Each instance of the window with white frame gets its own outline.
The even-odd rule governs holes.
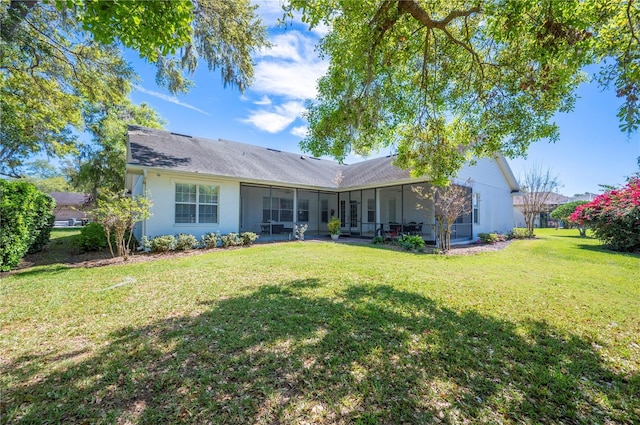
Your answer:
[[[175,190],[175,223],[179,224],[190,223],[218,223],[218,202],[219,186],[213,186],[193,184],[176,183]]]
[[[327,199],[323,199],[320,201],[321,205],[321,222],[324,223],[328,223],[329,219],[329,214],[328,201]]]
[[[371,223],[375,222],[375,199],[371,198],[370,197],[367,201],[367,222]]]
[[[473,215],[473,223],[475,224],[479,224],[479,212],[480,194],[478,193],[473,193],[472,199]]]
[[[270,220],[275,222],[282,221],[293,221],[293,199],[291,198],[263,197],[263,222],[267,222]],[[307,213],[308,211],[308,205],[307,207]]]
[[[301,222],[308,222],[309,220],[309,200],[307,199],[298,199],[298,221]]]

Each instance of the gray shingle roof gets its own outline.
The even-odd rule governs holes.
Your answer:
[[[182,172],[191,172],[246,180],[334,189],[390,183],[410,178],[409,171],[400,169],[392,165],[392,157],[377,158],[350,165],[343,165],[332,161],[225,140],[214,140],[173,133],[167,131],[129,125],[129,140],[127,164],[133,166],[150,167]]]
[[[48,194],[53,197],[56,202],[56,206],[74,206],[83,205],[87,201],[88,195],[80,193],[64,192],[52,192]]]

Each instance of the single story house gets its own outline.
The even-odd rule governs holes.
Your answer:
[[[291,239],[295,224],[307,224],[307,236],[328,235],[327,223],[333,215],[341,219],[342,235],[370,237],[392,231],[418,233],[427,241],[435,240],[433,206],[428,204],[422,209],[417,209],[418,200],[411,186],[430,184],[427,178],[412,178],[408,171],[395,167],[390,156],[347,165],[328,160],[220,139],[213,140],[137,126],[129,126],[126,168],[126,185],[131,194],[148,196],[153,204],[150,218],[137,227],[136,236],[153,237],[166,234],[188,233],[198,237],[209,232],[229,233],[251,231],[270,239]],[[519,186],[506,160],[500,154],[493,159],[485,158],[463,168],[457,176],[458,182],[473,181],[468,191],[473,203],[473,212],[459,219],[453,228],[452,240],[474,240],[479,233],[511,230],[513,223],[513,194],[519,192]]]
[[[550,213],[560,205],[576,201],[582,201],[589,202],[599,195],[587,192],[583,194],[574,195],[573,197],[568,197],[564,195],[552,192],[546,192],[548,197],[544,205],[543,211],[536,215],[534,222],[534,227],[564,227],[562,220],[557,221],[550,218]],[[514,223],[515,227],[525,227],[524,215],[522,213],[522,206],[523,202],[521,196],[514,196]]]
[[[88,199],[88,195],[82,193],[62,192],[52,192],[48,194],[54,198],[56,205],[54,209],[55,221],[55,226],[74,226],[87,220],[86,212],[83,209]]]
[[[558,223],[554,220],[550,218],[550,213],[560,205],[570,201],[569,197],[553,192],[535,192],[540,196],[546,196],[542,211],[537,214],[534,220],[534,227],[539,227],[543,228],[552,227],[557,227]],[[514,196],[513,200],[514,216],[514,227],[526,227],[524,216],[522,212],[523,200],[523,196]]]

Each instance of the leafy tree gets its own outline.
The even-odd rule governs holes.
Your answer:
[[[66,170],[73,186],[82,191],[91,195],[91,199],[96,200],[101,191],[108,191],[116,193],[125,187],[125,173],[127,130],[129,124],[140,125],[153,128],[162,128],[164,121],[148,104],[134,105],[128,100],[119,105],[92,109],[85,118],[87,130],[92,134],[92,143],[81,147],[75,166]]]
[[[97,200],[96,206],[91,212],[92,217],[103,226],[105,232],[108,245],[112,256],[123,257],[125,261],[128,260],[133,233],[133,229],[136,224],[150,217],[150,212],[151,202],[144,196],[138,196],[132,197],[119,194],[111,194],[105,194],[103,198]],[[113,247],[111,241],[112,235],[116,242],[116,253],[114,253]]]
[[[27,177],[20,179],[32,184],[40,191],[44,193],[61,192],[69,192],[73,190],[73,188],[66,179],[65,177],[61,176],[45,178],[39,178]]]
[[[64,174],[47,159],[37,159],[25,164],[24,171],[23,180],[32,184],[40,191],[44,193],[59,192],[64,192],[71,191],[72,187],[63,175]]]
[[[120,104],[129,92],[133,71],[124,61],[115,46],[100,45],[90,40],[73,19],[67,19],[52,7],[35,2],[3,2],[0,6],[0,23],[2,27],[2,54],[0,58],[0,112],[2,119],[0,130],[0,174],[18,177],[24,173],[21,167],[31,155],[43,152],[50,156],[63,156],[75,150],[77,140],[72,128],[82,131],[83,123],[82,111],[90,104]],[[15,16],[20,11],[20,20]]]
[[[315,155],[330,154],[342,161],[350,151],[362,154],[393,144],[397,146],[397,165],[411,169],[414,175],[429,174],[437,184],[445,184],[468,159],[500,151],[510,157],[524,154],[530,143],[541,139],[558,140],[559,132],[552,120],[554,113],[572,111],[578,85],[588,79],[584,71],[586,65],[600,64],[600,72],[594,77],[603,88],[614,88],[622,101],[618,114],[622,130],[630,133],[637,130],[640,123],[640,5],[633,0],[366,0],[290,0],[285,12],[302,11],[303,20],[314,26],[324,24],[331,30],[320,42],[319,51],[331,60],[328,72],[318,83],[318,99],[308,104],[309,134],[301,146]]]
[[[92,109],[122,104],[129,92],[136,74],[122,59],[117,42],[138,50],[142,57],[157,65],[156,81],[174,93],[187,91],[192,83],[188,78],[196,69],[199,61],[206,63],[210,70],[220,69],[225,85],[230,84],[244,90],[253,78],[252,52],[267,45],[266,31],[249,0],[105,1],[74,0],[25,1],[2,0],[0,4],[0,28],[2,52],[0,60],[0,111],[2,118],[0,133],[0,174],[17,177],[22,174],[21,167],[30,156],[42,152],[55,156],[62,156],[76,152],[77,132],[84,131],[83,114]]]
[[[548,210],[546,203],[550,196],[559,188],[560,184],[556,176],[552,175],[549,169],[543,170],[541,166],[532,166],[524,172],[524,176],[520,178],[519,184],[521,189],[522,194],[517,196],[514,203],[524,216],[525,224],[527,231],[527,237],[534,237],[534,226],[536,217],[541,213]]]
[[[428,190],[420,186],[412,186],[412,190],[418,198],[432,203],[436,223],[437,245],[441,251],[446,252],[450,250],[451,246],[450,238],[452,226],[458,218],[470,213],[472,206],[468,187],[449,182],[449,185],[444,187],[431,186]],[[430,209],[429,205],[418,203],[416,207],[419,209]],[[471,184],[470,179],[466,184]]]
[[[77,23],[85,31],[93,35],[94,40],[103,45],[111,45],[118,42],[139,52],[141,57],[157,65],[156,81],[174,93],[187,91],[192,83],[188,78],[197,68],[199,60],[205,61],[210,71],[220,68],[224,84],[234,85],[242,91],[249,85],[253,76],[252,52],[268,45],[266,30],[256,11],[258,7],[247,0],[176,0],[136,1],[50,0],[56,7],[60,15]],[[7,30],[3,31],[3,37],[13,38],[14,28],[34,10],[47,5],[34,1],[19,2],[11,1],[7,8]]]
[[[26,164],[25,169],[25,174],[30,177],[36,178],[45,179],[56,177],[61,177],[62,175],[61,171],[57,167],[51,163],[49,159],[36,159]]]
[[[560,205],[555,209],[551,212],[550,216],[557,220],[562,220],[565,225],[569,226],[573,223],[568,219],[576,210],[578,206],[588,203],[588,201],[573,201],[565,204]],[[587,228],[586,225],[580,224],[575,225],[579,231],[580,237],[586,237],[586,232]]]

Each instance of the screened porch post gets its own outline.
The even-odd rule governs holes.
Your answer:
[[[404,227],[405,223],[404,209],[404,189],[405,185],[401,185],[400,187],[401,199],[400,201],[401,205],[401,224],[403,227],[401,227],[401,231]]]
[[[272,193],[273,187],[269,185],[269,215],[268,213],[269,221],[269,235],[272,236],[272,229],[273,231],[272,222],[273,200]]]
[[[295,236],[295,226],[299,225],[298,218],[299,220],[298,209],[298,193],[299,189],[295,188],[293,192],[293,225],[292,232]]]
[[[375,205],[376,209],[375,210],[375,214],[376,226],[380,225],[380,228],[382,228],[381,217],[380,196],[380,188],[376,188],[374,194],[375,192]],[[384,230],[383,228],[382,231]]]

